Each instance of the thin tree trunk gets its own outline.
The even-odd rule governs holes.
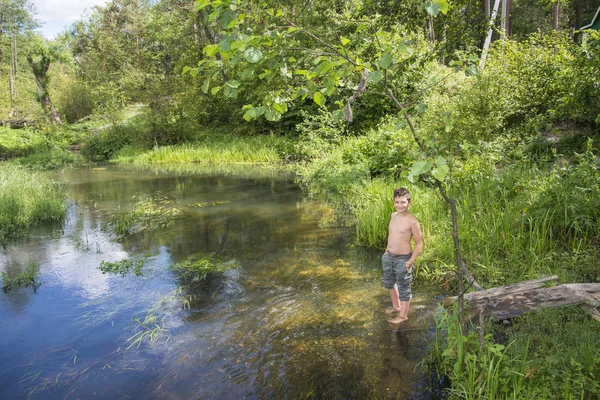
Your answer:
[[[553,22],[552,27],[553,25],[553,30],[558,32],[559,30],[559,1],[555,1],[553,4],[552,9]]]
[[[51,61],[44,56],[37,64],[30,55],[27,59],[34,75],[38,97],[44,111],[53,123],[62,124],[60,117],[52,102],[46,86],[47,79],[46,75]]]
[[[486,19],[489,19],[491,15],[491,5],[490,0],[483,0],[484,11],[484,15]]]
[[[488,50],[491,43],[492,34],[493,32],[494,22],[497,15],[498,7],[499,9],[500,0],[495,0],[494,8],[490,17],[488,33],[485,41],[479,65],[479,69],[483,70],[484,69]]]

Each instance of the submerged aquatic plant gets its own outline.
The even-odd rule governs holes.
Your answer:
[[[154,196],[146,195],[139,196],[133,210],[125,214],[117,216],[113,221],[111,225],[114,231],[120,236],[125,236],[146,230],[152,230],[171,225],[177,218],[183,216],[184,212],[181,208],[177,207],[176,202],[157,192]]]
[[[193,255],[173,265],[172,269],[185,284],[195,284],[203,281],[213,274],[223,272],[230,269],[239,267],[239,264],[234,260],[222,260],[213,256]]]
[[[29,287],[33,287],[34,293],[41,284],[37,279],[38,266],[34,264],[30,264],[28,268],[15,276],[16,277],[11,278],[6,272],[2,272],[1,274],[3,285],[3,291],[6,293],[16,286]]]
[[[131,260],[121,260],[116,262],[112,262],[102,261],[99,267],[103,274],[107,273],[120,274],[123,276],[127,275],[133,269],[133,273],[137,276],[141,276],[141,270],[143,266],[143,260],[139,260],[135,262]]]

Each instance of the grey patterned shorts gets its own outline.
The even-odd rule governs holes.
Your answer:
[[[408,301],[412,298],[411,285],[413,279],[412,270],[409,272],[406,267],[406,261],[408,261],[413,254],[397,255],[386,252],[382,257],[383,272],[382,273],[382,280],[383,284],[386,289],[393,289],[396,284],[399,294],[399,299],[402,301]]]

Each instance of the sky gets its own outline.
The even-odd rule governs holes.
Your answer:
[[[36,19],[42,23],[41,27],[37,29],[44,37],[49,39],[53,38],[67,28],[74,22],[82,19],[87,8],[88,12],[94,5],[105,5],[108,0],[31,0],[37,12]]]

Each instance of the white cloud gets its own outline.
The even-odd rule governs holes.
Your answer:
[[[36,18],[44,24],[39,29],[44,37],[49,38],[54,37],[71,25],[75,21],[82,19],[84,12],[91,9],[94,5],[105,5],[109,0],[33,0],[37,13]]]

